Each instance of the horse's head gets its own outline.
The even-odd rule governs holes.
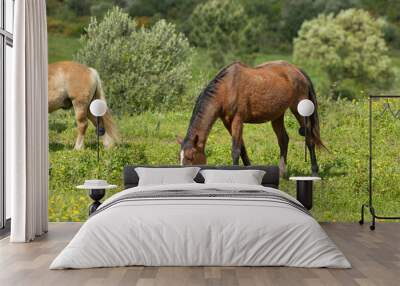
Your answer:
[[[207,161],[204,150],[204,146],[199,146],[198,141],[198,137],[197,135],[192,139],[183,139],[179,136],[176,137],[178,143],[181,147],[180,152],[180,164],[183,165],[204,165],[208,162]]]

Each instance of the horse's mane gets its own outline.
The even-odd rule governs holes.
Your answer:
[[[219,83],[224,78],[228,71],[229,67],[236,63],[233,63],[227,66],[226,66],[218,72],[218,73],[201,92],[197,98],[195,104],[192,115],[190,120],[188,132],[185,139],[189,136],[191,131],[191,127],[193,123],[196,119],[197,118],[201,117],[205,110],[207,106],[207,104],[214,96]]]

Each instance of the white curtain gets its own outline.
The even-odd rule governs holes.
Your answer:
[[[14,47],[13,92],[6,99],[6,187],[11,189],[11,231],[10,242],[26,242],[30,241],[46,232],[48,228],[48,125],[47,114],[48,110],[47,87],[47,68],[48,64],[47,43],[46,6],[45,0],[16,0],[15,4],[14,33]]]

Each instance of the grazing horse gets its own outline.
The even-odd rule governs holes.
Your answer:
[[[99,119],[99,126],[96,127],[96,120],[89,110],[90,103],[95,99],[100,99],[105,100],[100,78],[96,70],[76,62],[64,61],[50,64],[48,70],[48,112],[50,113],[59,109],[68,109],[73,107],[77,124],[78,134],[75,145],[76,151],[84,147],[84,138],[88,125],[88,118],[98,130],[99,135],[103,136],[103,143],[106,148],[110,147],[119,139],[109,109],[106,114]]]
[[[273,129],[277,137],[280,150],[280,175],[283,176],[286,172],[287,155],[289,138],[284,125],[284,116],[287,109],[291,110],[301,126],[299,130],[300,135],[304,136],[306,129],[308,134],[306,142],[311,158],[311,168],[314,175],[318,173],[318,166],[315,151],[315,146],[323,146],[320,137],[316,95],[311,81],[307,74],[295,65],[282,61],[275,61],[262,64],[253,68],[238,62],[233,63],[222,69],[201,93],[197,99],[185,138],[181,139],[178,135],[177,140],[181,147],[180,157],[182,165],[199,165],[206,164],[205,147],[208,135],[215,121],[220,118],[232,137],[232,159],[234,165],[239,165],[239,155],[245,165],[250,165],[243,138],[243,123],[263,123],[271,120]],[[314,104],[316,108],[306,126],[302,117],[297,110],[298,103],[304,99],[310,99]]]

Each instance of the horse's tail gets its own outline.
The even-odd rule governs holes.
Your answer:
[[[326,149],[327,149],[325,145],[323,143],[320,136],[320,130],[318,112],[318,106],[315,89],[313,84],[310,78],[306,72],[300,69],[301,72],[307,80],[308,81],[309,89],[309,98],[313,103],[315,107],[315,109],[314,113],[310,116],[311,122],[311,138],[313,143],[318,147],[322,147]]]
[[[105,146],[111,146],[119,141],[119,136],[116,125],[115,124],[110,112],[108,108],[105,114],[105,115],[101,117],[101,119],[103,123],[105,131],[105,136],[104,140]],[[95,69],[91,68],[90,67],[91,72],[96,83],[96,89],[94,94],[93,99],[100,99],[106,101],[100,77],[98,73]]]

